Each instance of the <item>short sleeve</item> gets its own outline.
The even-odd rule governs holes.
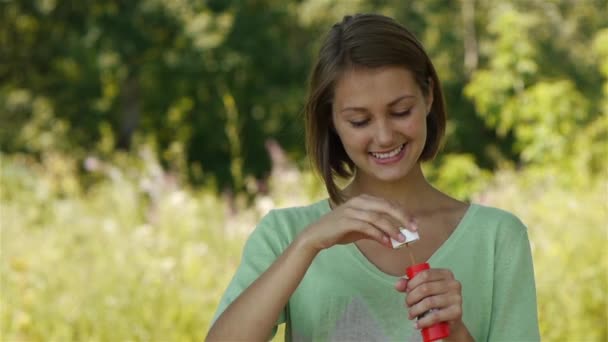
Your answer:
[[[510,216],[501,227],[501,233],[497,242],[494,276],[494,286],[492,304],[492,315],[488,341],[540,341],[540,337],[538,325],[536,293],[532,255],[526,227],[515,216]]]
[[[283,251],[285,247],[284,243],[277,232],[276,222],[274,219],[274,211],[270,211],[259,223],[246,241],[243,251],[240,264],[236,272],[224,293],[221,299],[212,321],[212,325],[231,303],[263,273],[268,269]],[[274,336],[278,325],[285,322],[285,314],[286,310],[284,309],[279,316],[272,334]]]

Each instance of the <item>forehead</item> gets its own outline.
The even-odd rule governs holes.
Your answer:
[[[373,68],[355,68],[349,69],[337,80],[334,92],[334,109],[353,106],[356,107],[368,107],[378,105],[384,105],[403,95],[420,96],[421,92],[412,74],[407,68],[392,66],[391,67]]]

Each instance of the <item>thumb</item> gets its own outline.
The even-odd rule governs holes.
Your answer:
[[[398,280],[395,285],[395,289],[400,292],[405,292],[407,287],[408,281],[408,279],[406,278],[402,278]]]

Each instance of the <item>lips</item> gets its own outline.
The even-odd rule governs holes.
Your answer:
[[[405,143],[390,151],[382,153],[374,152],[369,152],[369,154],[378,159],[388,159],[394,157],[400,153],[403,149],[405,147]]]

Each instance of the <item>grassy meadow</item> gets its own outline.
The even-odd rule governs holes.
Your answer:
[[[239,197],[231,201],[207,187],[193,187],[181,181],[179,173],[166,172],[152,156],[144,151],[137,157],[118,155],[108,160],[90,158],[80,163],[62,154],[45,154],[39,160],[19,155],[0,155],[1,258],[0,263],[1,290],[0,325],[2,341],[200,341],[204,338],[217,303],[239,260],[244,239],[260,217],[271,208],[306,203],[324,196],[322,187],[312,174],[294,169],[285,170],[271,179],[269,195],[258,195],[250,203]],[[606,341],[608,337],[606,325],[608,259],[606,252],[608,213],[608,183],[605,177],[578,189],[564,185],[549,173],[536,175],[531,171],[504,171],[489,178],[483,187],[469,196],[473,201],[514,211],[528,225],[534,254],[543,341]],[[84,168],[86,177],[77,176]]]

